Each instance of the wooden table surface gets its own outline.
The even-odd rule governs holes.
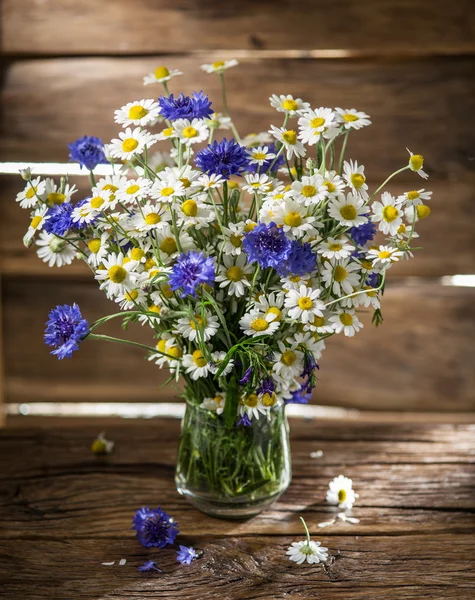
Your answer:
[[[106,434],[117,443],[112,456],[93,457],[89,445],[100,430],[94,421],[57,428],[41,426],[6,429],[0,433],[0,598],[5,599],[130,599],[157,598],[193,600],[276,599],[289,600],[320,599],[473,599],[475,595],[475,497],[474,493],[475,425],[339,422],[291,420],[294,477],[291,487],[272,509],[246,522],[229,522],[206,517],[187,504],[175,491],[173,477],[179,422],[160,419],[111,425]],[[188,567],[177,564],[175,549],[143,549],[130,529],[133,512],[141,505],[161,506],[180,522],[178,542],[203,550],[203,556]],[[340,521],[324,530],[318,527],[319,522],[328,521],[338,510],[326,505],[325,494],[329,480],[341,473],[352,478],[360,496],[351,513],[361,521],[356,525]],[[328,566],[292,564],[284,554],[291,542],[304,539],[299,517],[305,517],[313,537],[327,547],[334,560]],[[164,572],[139,573],[136,567],[152,557]],[[310,454],[322,449],[323,457],[313,459]],[[115,560],[115,566],[101,565]]]

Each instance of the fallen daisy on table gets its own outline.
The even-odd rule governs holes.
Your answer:
[[[344,509],[351,509],[353,505],[358,497],[358,495],[352,488],[353,483],[351,479],[341,475],[337,476],[329,484],[329,489],[327,492],[326,499],[329,504],[338,505],[339,508]]]
[[[290,560],[300,564],[304,563],[306,561],[311,564],[317,564],[326,562],[328,559],[328,548],[322,547],[320,542],[312,541],[310,538],[310,534],[304,518],[300,517],[306,532],[306,540],[299,542],[293,542],[286,552]]]
[[[348,517],[345,513],[342,512],[337,514],[337,516],[333,519],[329,521],[319,523],[317,527],[324,528],[325,528],[334,524],[339,520],[340,520],[354,524],[360,523],[360,519],[352,517]]]
[[[98,455],[110,454],[112,451],[114,446],[114,442],[105,438],[105,433],[101,432],[93,442],[91,446],[91,451],[92,449],[93,454]]]

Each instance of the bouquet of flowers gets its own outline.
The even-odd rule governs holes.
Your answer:
[[[115,120],[123,129],[107,146],[98,138],[85,136],[70,145],[70,158],[90,171],[91,193],[76,203],[71,199],[76,190],[65,178],[58,183],[22,172],[27,188],[16,197],[21,207],[31,211],[31,223],[24,239],[26,245],[37,244],[40,259],[58,268],[77,259],[85,261],[104,292],[121,310],[89,325],[77,306],[58,306],[50,313],[45,339],[59,359],[70,356],[86,338],[142,345],[97,333],[102,323],[120,317],[126,325],[135,321],[151,329],[148,359],[169,370],[171,380],[184,379],[184,394],[188,407],[184,422],[177,474],[180,490],[193,496],[213,493],[221,499],[255,499],[257,494],[271,496],[281,492],[290,479],[285,422],[281,407],[288,402],[306,403],[317,379],[315,373],[327,339],[337,334],[351,337],[363,327],[359,313],[369,309],[377,326],[382,320],[380,301],[388,269],[397,261],[411,257],[416,223],[429,215],[430,190],[413,190],[396,197],[383,188],[395,175],[409,169],[426,179],[422,156],[409,153],[408,162],[373,191],[368,189],[364,166],[345,157],[350,134],[372,124],[368,115],[355,109],[313,107],[293,95],[273,95],[270,99],[278,123],[262,133],[240,136],[228,112],[224,74],[237,60],[204,65],[203,70],[220,78],[223,113],[215,112],[207,95],[197,91],[191,96],[169,94],[168,81],[183,73],[160,66],[143,80],[146,85],[162,84],[162,96],[128,103],[115,112]],[[109,165],[110,173],[99,178],[93,171],[102,163]],[[222,129],[230,133],[221,139],[214,139]],[[152,153],[159,146],[169,149]]]

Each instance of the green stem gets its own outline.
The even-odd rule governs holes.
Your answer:
[[[300,519],[305,529],[307,541],[307,546],[311,547],[310,546],[310,542],[311,540],[310,538],[310,534],[306,523],[302,516]]]
[[[338,172],[341,176],[342,170],[346,148],[350,132],[350,130],[348,130],[345,134],[340,155],[339,164],[339,168]]]
[[[396,171],[389,176],[375,191],[371,196],[368,201],[369,202],[380,190],[384,188],[387,183],[394,177],[399,174],[409,169],[410,169],[409,165],[406,166]]]

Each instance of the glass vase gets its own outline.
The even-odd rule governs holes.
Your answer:
[[[230,519],[243,519],[252,517],[270,506],[287,488],[291,479],[291,461],[287,419],[282,402],[276,405],[258,419],[253,419],[251,426],[238,425],[226,426],[224,416],[203,408],[187,403],[182,425],[175,478],[178,492],[186,497],[196,508],[211,516]]]

